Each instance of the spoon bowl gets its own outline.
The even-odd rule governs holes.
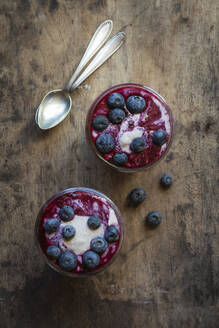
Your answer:
[[[35,118],[39,127],[44,130],[54,127],[64,120],[64,119],[68,114],[70,110],[72,105],[72,101],[68,91],[63,90],[59,89],[60,90],[53,90],[46,94],[39,106],[37,110]]]

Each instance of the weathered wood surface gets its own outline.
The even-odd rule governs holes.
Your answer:
[[[218,327],[219,312],[219,246],[216,196],[218,191],[216,101],[217,61],[216,28],[216,0],[146,0],[50,0],[16,1],[0,0],[0,56],[1,138],[0,177],[1,217],[0,240],[1,263],[0,278],[0,303],[1,311],[0,328],[68,327],[169,328]],[[120,208],[125,220],[126,236],[121,254],[113,266],[95,278],[71,280],[59,276],[47,267],[39,255],[33,240],[34,222],[39,208],[46,199],[58,191],[71,186],[88,186],[106,193]],[[85,119],[90,105],[97,95],[108,87],[123,82],[136,82],[151,86],[166,98],[174,113],[175,119],[175,138],[170,153],[159,165],[147,172],[130,175],[117,173],[107,168],[97,160],[87,145],[84,132]],[[64,86],[82,54],[93,32],[101,21],[111,17],[114,22],[114,31],[123,30],[128,34],[126,44],[73,94],[73,110],[63,124],[45,133],[38,130],[34,123],[34,109],[48,90]],[[125,202],[128,191],[135,186],[143,186],[147,192],[147,201],[137,210],[128,209]],[[159,210],[163,215],[163,224],[154,231],[148,231],[143,223],[148,210]],[[159,177],[167,171],[172,173],[175,179],[174,186],[166,193],[159,188]]]

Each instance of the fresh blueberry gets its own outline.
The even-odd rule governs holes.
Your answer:
[[[74,215],[74,209],[70,206],[64,205],[59,211],[59,215],[63,221],[67,221],[65,222],[72,220]]]
[[[125,103],[124,96],[123,98],[122,94],[118,93],[112,93],[107,99],[107,103],[110,108],[123,108]]]
[[[99,228],[101,224],[101,219],[97,216],[94,215],[90,216],[87,222],[88,226],[91,230],[95,230]]]
[[[111,152],[113,149],[115,144],[113,136],[110,134],[101,134],[96,140],[96,146],[99,152],[103,153],[104,154]]]
[[[168,188],[172,185],[173,181],[173,178],[171,174],[167,173],[165,174],[161,177],[160,184],[161,182],[161,184],[164,188]]]
[[[146,223],[151,227],[155,227],[161,223],[162,217],[160,213],[155,211],[152,211],[151,213],[150,211],[146,217]]]
[[[51,219],[47,219],[44,225],[44,227],[45,231],[49,234],[53,233],[58,230],[58,228],[60,224],[60,223],[59,219],[55,218],[49,218]]]
[[[91,270],[95,268],[99,265],[100,261],[100,258],[98,254],[92,251],[86,251],[88,252],[84,253],[83,258],[83,262],[84,266],[88,269]]]
[[[142,203],[146,198],[146,193],[144,189],[140,188],[137,188],[133,189],[130,193],[128,197],[129,199],[130,204],[136,206]]]
[[[134,141],[132,141],[130,146],[133,152],[138,153],[143,151],[144,149],[145,151],[146,146],[146,142],[144,137],[138,137],[134,139],[132,140]]]
[[[103,115],[99,115],[95,117],[93,121],[93,128],[96,130],[101,131],[107,128],[109,124],[109,121],[107,117]]]
[[[111,243],[116,242],[119,238],[119,232],[117,228],[115,226],[111,225],[112,226],[108,226],[105,232],[104,237],[105,238],[107,242]]]
[[[65,225],[67,226],[64,226],[62,230],[62,234],[63,238],[69,240],[75,236],[76,231],[74,227],[70,225]]]
[[[130,113],[135,114],[140,113],[145,109],[146,105],[145,99],[143,97],[134,95],[127,98],[126,103],[127,109],[128,109]]]
[[[153,144],[157,145],[158,146],[162,146],[165,142],[166,144],[167,139],[167,135],[165,131],[161,129],[160,129],[156,131],[155,131],[152,136],[152,140]]]
[[[47,256],[51,259],[53,260],[58,259],[61,254],[61,250],[56,246],[51,245],[51,246],[48,247],[46,251]]]
[[[117,108],[114,109],[109,112],[109,119],[113,124],[117,124],[121,123],[123,119],[124,119],[126,115],[124,111],[124,110]]]
[[[68,251],[65,251],[59,258],[59,264],[61,268],[67,271],[71,271],[75,269],[77,266],[77,259],[76,255]]]
[[[105,239],[101,237],[97,237],[91,240],[91,250],[97,253],[104,253],[107,248],[108,245]]]
[[[113,156],[113,160],[114,164],[121,166],[124,166],[128,160],[128,157],[126,153],[117,153]]]

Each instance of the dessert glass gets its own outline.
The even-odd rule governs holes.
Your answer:
[[[92,189],[81,187],[71,188],[61,191],[46,201],[40,210],[35,223],[35,236],[38,247],[44,259],[49,266],[56,271],[68,277],[87,277],[96,274],[105,269],[111,264],[113,263],[120,250],[122,244],[124,232],[124,227],[121,213],[117,207],[107,196],[100,192]],[[95,269],[91,270],[86,269],[83,264],[83,254],[90,249],[89,230],[87,226],[87,218],[92,215],[98,215],[101,219],[101,227],[103,232],[106,230],[107,226],[114,225],[116,226],[119,232],[119,239],[113,243],[108,243],[108,246],[106,250],[103,254],[99,254],[100,258],[100,263]],[[60,267],[58,260],[53,260],[49,259],[46,253],[47,247],[53,245],[58,246],[62,252],[67,250],[77,255],[77,268],[69,272]],[[77,221],[77,225],[75,237],[73,238],[75,250],[71,248],[73,246],[68,242],[64,242],[61,233],[60,233],[62,226],[67,224],[60,219],[59,211],[62,207],[67,205],[74,209],[74,216],[71,222],[74,227],[74,220]],[[44,224],[48,218],[58,218],[61,222],[57,232],[48,236],[44,229]],[[79,243],[77,246],[77,228],[80,233]],[[83,249],[83,253],[79,254],[81,249]],[[81,220],[81,229],[80,230],[80,218]],[[94,231],[90,231],[91,234],[96,232]],[[83,236],[86,237],[83,243]]]
[[[91,106],[87,116],[86,125],[86,134],[89,144],[96,155],[102,162],[119,171],[124,172],[136,172],[148,169],[158,163],[168,152],[172,143],[174,122],[172,112],[164,99],[155,91],[151,88],[142,85],[131,83],[126,83],[111,87],[98,96]],[[96,131],[92,125],[93,119],[98,115],[103,115],[108,116],[110,110],[107,104],[107,99],[111,94],[116,92],[122,94],[126,101],[129,96],[134,95],[140,96],[144,98],[146,102],[146,108],[141,114],[131,114],[125,105],[126,116],[121,124],[114,124],[110,123],[108,127],[103,131]],[[132,153],[126,146],[124,151],[119,141],[123,132],[133,131],[135,129],[142,130],[145,135],[147,146],[145,150],[137,154]],[[109,153],[105,154],[101,154],[97,149],[95,142],[98,137],[102,133],[109,133],[114,137],[115,143],[115,148]],[[166,143],[159,147],[154,145],[152,142],[152,133],[159,129],[164,129],[167,135]],[[125,152],[129,157],[128,161],[125,165],[121,166],[116,165],[112,160],[113,156],[117,152]]]

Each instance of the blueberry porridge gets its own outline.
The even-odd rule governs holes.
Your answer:
[[[109,165],[122,171],[133,171],[149,167],[162,157],[166,153],[169,148],[171,140],[173,127],[173,120],[171,110],[162,98],[156,92],[149,88],[134,84],[124,84],[113,87],[105,92],[95,101],[90,110],[87,119],[86,129],[88,138],[97,156]]]
[[[58,270],[78,275],[88,273],[98,272],[110,262],[121,246],[123,231],[121,220],[121,215],[115,205],[104,195],[96,191],[85,188],[71,188],[59,193],[46,203],[39,213],[36,225],[37,237],[40,246],[50,265]]]

